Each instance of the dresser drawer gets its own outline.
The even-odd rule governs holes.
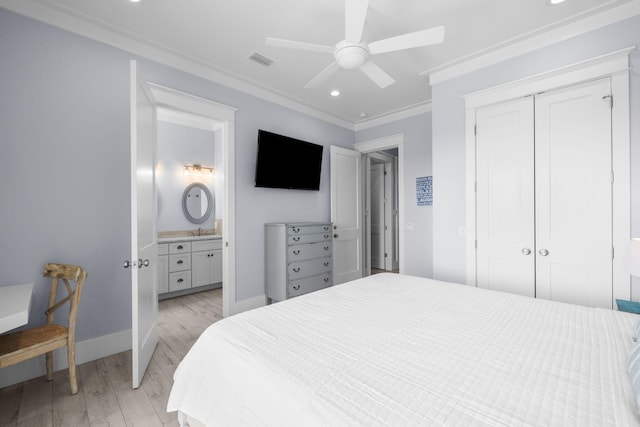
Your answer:
[[[296,280],[289,281],[287,292],[287,297],[290,298],[301,295],[331,286],[331,274],[328,273]]]
[[[287,228],[287,234],[290,235],[315,234],[325,234],[331,232],[331,227],[328,223],[323,225],[292,225]]]
[[[176,254],[187,253],[191,251],[191,242],[175,242],[173,243],[169,243],[169,254]]]
[[[186,253],[188,254],[169,255],[169,272],[173,272],[187,270],[191,270],[191,253]]]
[[[213,239],[211,240],[203,240],[195,241],[191,243],[191,252],[208,251],[222,249],[222,239]]]
[[[321,234],[307,234],[293,235],[289,235],[286,242],[290,245],[295,244],[308,243],[325,242],[331,240],[332,236],[330,232],[328,232]]]
[[[169,292],[191,288],[191,271],[181,271],[179,272],[174,272],[169,274],[169,282],[168,286],[169,288]]]
[[[288,246],[287,250],[289,262],[293,262],[326,257],[331,255],[331,241],[326,241],[328,242],[313,243],[294,245]]]
[[[315,259],[306,261],[294,262],[288,265],[289,280],[317,275],[326,272],[331,271],[331,257],[327,257],[325,258]]]

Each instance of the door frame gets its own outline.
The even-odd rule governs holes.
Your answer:
[[[612,119],[612,158],[613,260],[613,299],[630,299],[631,293],[628,258],[630,237],[630,165],[629,161],[630,145],[629,86],[629,54],[635,47],[630,47],[529,77],[468,94],[464,96],[466,112],[465,125],[465,154],[466,240],[466,284],[476,286],[476,180],[475,119],[476,109],[482,107],[529,95],[561,88],[601,78],[610,78],[613,98]]]
[[[223,318],[242,311],[236,304],[236,281],[235,277],[236,267],[235,230],[235,116],[237,109],[208,99],[153,83],[147,82],[151,98],[155,106],[187,113],[213,120],[222,123],[224,166],[223,176],[224,184],[224,209],[222,217],[223,259]]]
[[[399,273],[405,272],[405,231],[403,225],[405,222],[405,212],[404,205],[405,191],[404,168],[404,133],[400,133],[388,136],[360,142],[354,144],[354,150],[364,154],[396,148],[398,149],[397,166],[396,170],[398,194],[398,240],[399,262]],[[362,229],[366,230],[367,226]]]
[[[390,178],[385,178],[384,191],[384,197],[387,202],[385,205],[385,215],[384,248],[387,255],[384,261],[385,269],[390,271],[394,269],[394,238],[398,230],[392,230],[398,226],[394,220],[393,216],[394,190],[391,183],[396,187],[397,179],[397,173],[395,165],[397,157],[381,152],[372,152],[364,154],[367,159],[364,170],[365,174],[365,191],[364,196],[366,201],[364,214],[365,216],[365,242],[366,246],[365,257],[365,268],[367,275],[371,275],[371,245],[372,241],[371,236],[371,213],[372,209],[371,202],[371,168],[372,164],[371,159],[375,159],[377,164],[383,165],[384,171]]]

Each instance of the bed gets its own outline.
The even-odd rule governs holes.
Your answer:
[[[176,370],[167,410],[177,411],[183,424],[214,426],[640,426],[633,389],[627,370],[629,355],[634,345],[636,316],[629,313],[565,304],[404,275],[379,274],[232,316],[211,325],[198,339]]]

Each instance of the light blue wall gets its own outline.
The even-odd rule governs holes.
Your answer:
[[[40,277],[43,265],[48,261],[74,263],[84,266],[89,273],[80,308],[77,338],[82,340],[129,329],[131,325],[131,293],[130,272],[121,266],[130,253],[130,183],[129,62],[131,54],[0,9],[0,185],[0,246],[0,286],[29,282],[36,283],[30,324],[42,324],[48,284]],[[275,221],[329,221],[329,144],[352,148],[354,132],[313,118],[148,60],[138,59],[139,73],[147,80],[238,108],[236,119],[236,196],[237,300],[246,299],[264,294],[263,223]],[[258,128],[325,145],[320,192],[311,192],[253,188]]]
[[[433,86],[433,152],[434,196],[435,200],[433,236],[434,242],[434,278],[458,282],[465,282],[465,239],[458,236],[458,227],[465,225],[464,149],[465,135],[465,110],[462,95],[503,83],[529,76],[627,47],[640,45],[640,17],[635,17],[616,24],[582,35],[499,64]],[[640,236],[640,72],[640,54],[637,49],[631,55],[632,66],[630,86],[631,92],[631,150],[630,157],[632,172],[632,233]]]
[[[432,175],[431,151],[431,112],[356,132],[356,141],[360,142],[402,133],[404,134],[404,150],[405,170],[404,174],[405,188],[405,204],[399,208],[405,211],[405,224],[400,224],[400,227],[405,227],[405,249],[403,254],[405,261],[405,269],[404,273],[424,277],[432,277],[433,273],[432,264],[433,249],[432,238],[432,225],[433,206],[417,206],[416,199],[416,178],[419,177]],[[414,231],[406,229],[406,223],[414,223]],[[438,204],[439,200],[434,200],[434,204]]]

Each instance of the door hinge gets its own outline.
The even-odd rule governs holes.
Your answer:
[[[615,255],[615,249],[616,248],[612,247],[612,259],[614,259]]]
[[[474,244],[475,249],[477,249],[478,245],[478,241],[476,240],[475,239]]]
[[[603,100],[609,103],[609,107],[612,108],[613,108],[613,96],[611,95],[606,95],[602,97]]]
[[[615,179],[615,175],[613,170],[611,170],[610,175],[611,179],[611,183],[613,184]]]
[[[474,124],[474,135],[478,136],[477,135],[477,124]]]
[[[389,256],[388,255],[386,252],[384,255],[385,258]]]
[[[474,191],[477,192],[477,182],[474,182]]]

